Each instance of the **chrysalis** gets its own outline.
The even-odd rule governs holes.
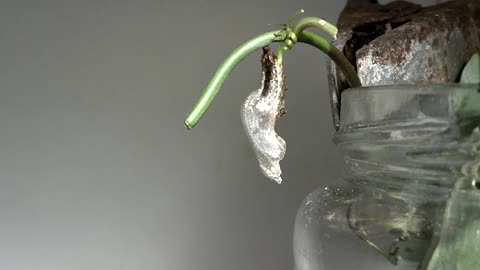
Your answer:
[[[264,175],[280,184],[282,180],[279,162],[283,159],[286,149],[286,143],[275,131],[275,124],[277,119],[286,113],[284,96],[286,89],[284,82],[285,78],[282,65],[277,62],[277,59],[269,47],[263,47],[263,54],[261,59],[263,76],[261,88],[251,93],[246,99],[242,106],[241,115],[244,128],[256,154],[261,170]]]

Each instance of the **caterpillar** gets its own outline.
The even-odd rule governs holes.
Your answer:
[[[263,47],[263,53],[261,58],[262,70],[262,77],[261,88],[251,93],[245,100],[241,108],[241,116],[243,125],[246,133],[252,145],[262,172],[266,177],[280,184],[282,182],[281,173],[279,162],[284,158],[286,150],[286,143],[275,131],[275,126],[276,120],[286,114],[285,103],[285,93],[286,89],[283,67],[277,60],[277,58],[268,46]]]

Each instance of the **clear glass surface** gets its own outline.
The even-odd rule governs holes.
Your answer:
[[[388,86],[351,89],[342,93],[342,104],[340,116],[340,128],[333,139],[344,156],[345,166],[343,179],[336,186],[320,187],[307,196],[297,213],[294,238],[294,252],[297,270],[316,269],[426,269],[431,270],[474,269],[480,265],[480,219],[480,186],[478,178],[480,163],[480,85],[445,84],[441,85],[405,86]]]

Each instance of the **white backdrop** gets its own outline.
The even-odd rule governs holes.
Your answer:
[[[289,88],[287,100],[288,115],[280,124],[279,131],[288,143],[287,155],[283,162],[284,184],[278,185],[266,180],[261,174],[240,123],[239,106],[248,93],[259,86],[260,78],[259,54],[252,56],[236,69],[202,122],[193,131],[187,132],[183,126],[183,119],[224,57],[240,43],[259,33],[272,30],[275,24],[283,23],[296,10],[303,7],[309,15],[321,16],[335,22],[345,1],[296,0],[234,1],[212,0],[182,1],[117,1],[5,0],[0,3],[0,270],[115,270],[200,269],[204,270],[291,269],[293,263],[291,241],[296,210],[302,199],[315,187],[336,181],[342,169],[341,159],[330,139],[333,133],[323,56],[317,50],[300,45],[286,55],[285,63]],[[355,266],[359,258],[348,257]]]

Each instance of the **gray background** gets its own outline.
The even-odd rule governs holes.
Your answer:
[[[297,9],[304,8],[308,15],[322,16],[334,22],[346,1],[295,0],[241,1],[209,0],[183,1],[67,1],[63,0],[27,1],[0,1],[0,270],[130,269],[140,270],[161,269],[291,269],[293,264],[291,243],[295,213],[302,199],[315,187],[335,181],[342,170],[341,159],[331,141],[332,129],[323,54],[302,44],[286,55],[285,63],[289,88],[287,106],[289,113],[279,125],[279,132],[288,143],[287,155],[282,164],[285,183],[277,185],[262,176],[241,126],[238,108],[248,93],[259,86],[260,78],[259,52],[240,64],[228,80],[206,116],[193,131],[187,132],[181,122],[222,60],[237,45],[255,35],[275,28],[272,24],[283,23]]]

